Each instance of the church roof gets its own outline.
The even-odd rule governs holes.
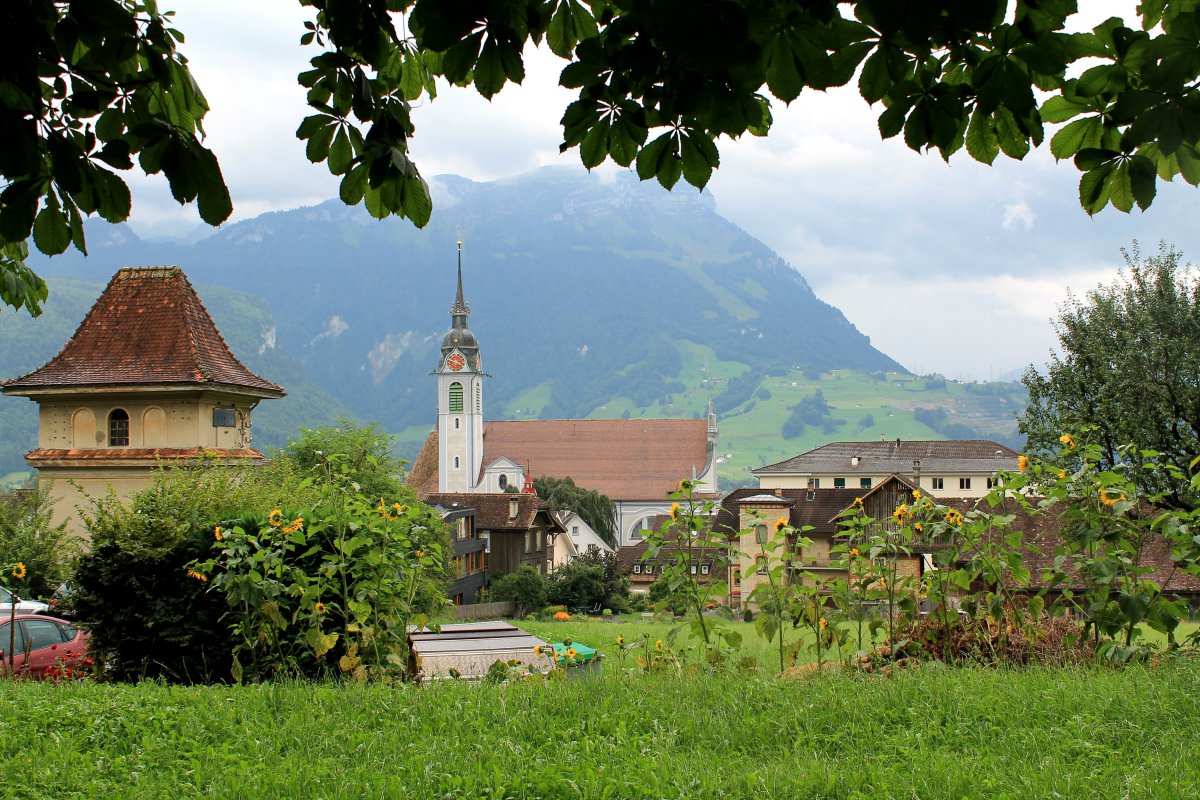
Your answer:
[[[703,473],[708,465],[707,421],[703,419],[609,419],[605,420],[555,420],[495,421],[484,423],[484,467],[502,456],[527,467],[534,476],[571,477],[578,486],[607,495],[611,500],[662,500],[679,488],[680,481]]]
[[[264,397],[283,397],[285,390],[248,370],[232,353],[180,267],[148,267],[119,269],[64,348],[41,369],[2,383],[4,392],[15,394],[46,389],[170,384],[232,389]]]
[[[679,482],[704,472],[708,464],[707,420],[701,419],[615,419],[607,420],[545,420],[485,422],[483,468],[504,456],[529,469],[533,476],[571,477],[578,486],[607,495],[613,501],[646,500],[660,501],[679,488]],[[438,492],[439,441],[436,429],[429,434],[410,471],[408,482],[422,497]]]
[[[954,440],[944,441],[922,440],[904,441],[898,440],[851,442],[833,442],[771,465],[750,470],[755,475],[843,473],[847,475],[868,474],[912,473],[914,460],[919,460],[922,474],[942,472],[967,473],[990,473],[1000,469],[1015,470],[1018,454],[1008,447],[989,440]]]

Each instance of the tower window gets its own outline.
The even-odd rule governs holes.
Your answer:
[[[109,447],[123,447],[129,445],[130,422],[128,413],[122,409],[114,409],[109,416]]]
[[[481,413],[482,406],[481,393],[481,386],[477,384],[476,386],[475,399],[475,409],[474,409],[476,413]]]
[[[460,459],[457,455],[454,458],[454,468],[459,470],[460,466]]]
[[[457,431],[460,427],[460,420],[457,416],[454,419],[454,427]]]
[[[449,413],[462,413],[464,400],[463,397],[463,388],[461,383],[455,382],[450,385],[449,390]]]

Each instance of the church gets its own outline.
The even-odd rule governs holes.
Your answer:
[[[497,493],[519,489],[537,477],[572,478],[577,485],[607,495],[616,505],[619,547],[638,543],[654,518],[671,510],[668,495],[678,489],[681,480],[697,480],[697,492],[715,497],[717,491],[716,446],[718,431],[711,403],[707,419],[605,419],[486,421],[484,411],[484,378],[479,343],[468,327],[469,307],[464,298],[462,274],[462,242],[458,243],[458,289],[450,311],[451,327],[443,339],[435,372],[437,391],[437,426],[429,435],[412,468],[408,481],[423,498],[439,493]]]

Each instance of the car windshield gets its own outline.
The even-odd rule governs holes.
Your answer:
[[[12,597],[13,597],[12,593],[8,590],[0,586],[0,604],[10,604],[13,602]]]

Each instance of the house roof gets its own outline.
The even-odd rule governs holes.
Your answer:
[[[756,504],[764,500],[777,504],[791,502],[790,507],[776,505],[779,515],[788,514],[788,524],[794,527],[812,526],[807,533],[832,534],[840,530],[835,520],[839,514],[851,506],[856,498],[861,496],[861,489],[779,489],[772,495],[764,494],[760,488],[745,487],[734,491],[722,499],[714,525],[730,533],[736,533],[741,527],[739,523],[741,506],[747,503]],[[768,518],[767,523],[775,521]]]
[[[702,419],[598,419],[594,420],[557,420],[495,421],[484,424],[484,466],[503,456],[525,466],[536,476],[571,477],[578,486],[607,495],[612,500],[662,500],[679,488],[679,482],[704,472],[708,464],[707,420]]]
[[[2,383],[4,393],[17,394],[62,388],[179,385],[220,388],[263,397],[283,397],[284,389],[252,373],[234,356],[182,270],[177,267],[147,267],[119,269],[64,348],[41,369]]]
[[[833,442],[771,465],[750,470],[756,476],[794,474],[802,475],[835,473],[872,475],[893,473],[912,474],[915,460],[919,460],[921,473],[992,473],[1000,469],[1013,470],[1017,468],[1018,452],[990,440],[905,441],[897,439],[887,441]]]
[[[445,509],[462,508],[475,508],[476,530],[527,530],[534,526],[539,514],[544,515],[550,529],[561,533],[566,531],[557,516],[551,512],[549,504],[535,495],[520,493],[433,493],[423,499],[427,504],[440,506]],[[514,499],[517,504],[517,514],[510,517],[511,503]]]
[[[439,437],[438,432],[435,427],[428,435],[421,449],[413,462],[405,483],[414,489],[420,498],[424,499],[438,493],[439,483]]]

